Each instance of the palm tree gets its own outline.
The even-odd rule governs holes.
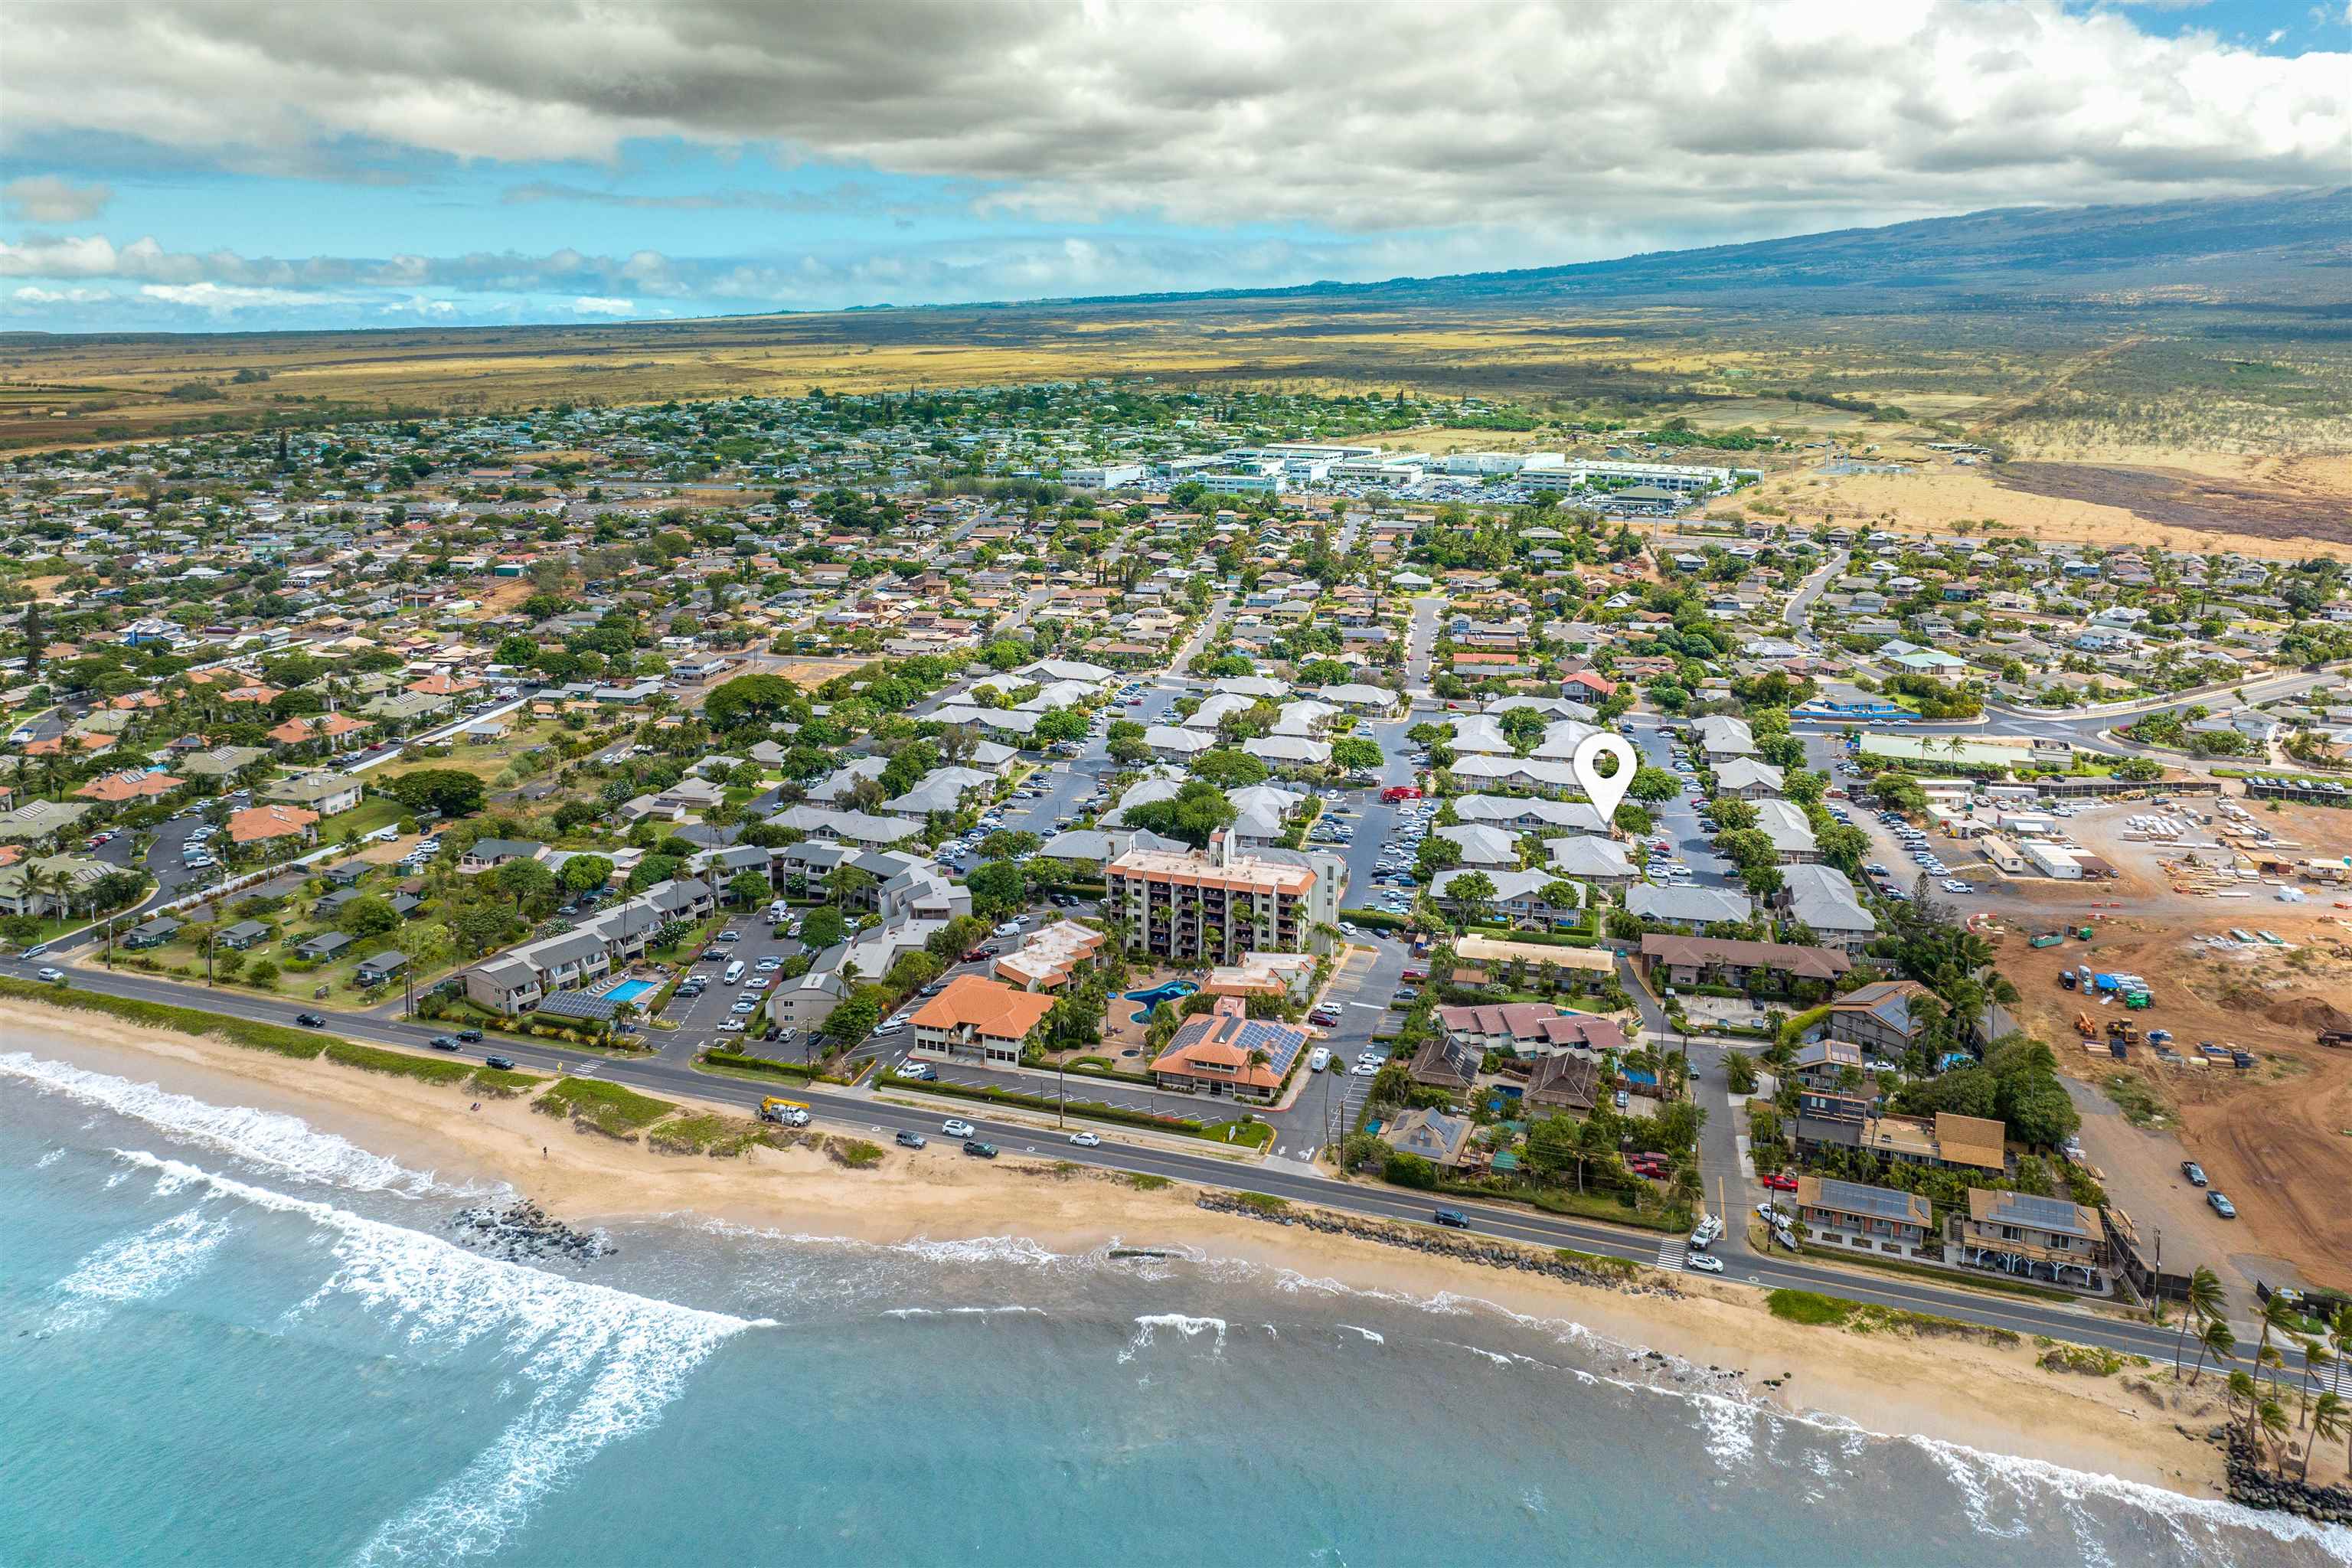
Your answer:
[[[2307,1482],[2312,1456],[2320,1443],[2344,1438],[2352,1434],[2352,1405],[2333,1391],[2320,1393],[2310,1412],[2309,1438],[2304,1452],[2301,1479]],[[2352,1463],[2352,1450],[2347,1450],[2347,1461]]]
[[[2274,1398],[2263,1397],[2257,1402],[2253,1411],[2253,1425],[2258,1426],[2260,1434],[2271,1439],[2274,1466],[2283,1472],[2285,1440],[2290,1426],[2282,1404]]]
[[[2200,1382],[2206,1356],[2210,1352],[2217,1364],[2235,1360],[2235,1339],[2226,1321],[2218,1318],[2206,1324],[2200,1336],[2200,1352],[2196,1367],[2192,1372],[2189,1386],[2194,1387]]]
[[[2336,1358],[2335,1391],[2341,1395],[2344,1386],[2344,1373],[2347,1360],[2352,1360],[2352,1301],[2338,1307],[2328,1326],[2328,1339]]]
[[[2226,1310],[2226,1297],[2217,1275],[2209,1266],[2199,1265],[2193,1271],[2188,1285],[2181,1324],[2176,1337],[2176,1378],[2180,1371],[2182,1347],[2189,1321],[2193,1318],[2200,1325],[2200,1337],[2204,1327],[2222,1319]],[[2204,1345],[2200,1338],[2200,1365]]]

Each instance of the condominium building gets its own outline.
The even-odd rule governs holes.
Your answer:
[[[1309,866],[1268,860],[1235,854],[1221,833],[1205,852],[1132,849],[1105,868],[1108,891],[1104,912],[1123,921],[1128,944],[1171,960],[1233,964],[1249,951],[1299,952],[1316,939],[1318,926],[1336,923],[1338,890]]]

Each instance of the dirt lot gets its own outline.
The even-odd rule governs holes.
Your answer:
[[[2118,1068],[2109,1057],[2084,1051],[2073,1023],[2085,1010],[2103,1027],[2116,1008],[2089,1007],[2056,984],[2060,969],[2088,962],[2095,970],[2133,972],[2147,978],[2156,998],[2152,1008],[2133,1016],[2142,1027],[2165,1027],[2189,1053],[2206,1039],[2251,1050],[2259,1060],[2254,1069],[2166,1068],[2143,1047],[2123,1068],[2168,1110],[2180,1145],[2238,1206],[2248,1252],[2288,1259],[2315,1282],[2352,1288],[2352,1052],[2317,1047],[2315,1030],[2352,1025],[2352,917],[2217,906],[2199,921],[2111,914],[2094,941],[2034,951],[2016,928],[2002,942],[1998,964],[2022,994],[2016,1012],[2028,1031],[2053,1043],[2063,1072],[2095,1083]],[[2221,935],[2231,924],[2258,925],[2284,938],[2289,947],[2217,951],[2194,942],[2195,935]],[[2116,1197],[2127,1209],[2144,1207],[2138,1173],[2119,1182]],[[2152,1172],[2167,1173],[2181,1156],[2161,1147],[2148,1157]]]
[[[2152,523],[2220,533],[2352,542],[2352,525],[2340,497],[2294,485],[2219,479],[2180,469],[2047,462],[2010,462],[1994,470],[1997,482],[2007,489],[2122,508]]]
[[[2201,550],[2234,548],[2254,555],[2294,559],[2315,553],[2352,554],[2352,534],[2343,521],[2352,510],[2352,465],[2335,458],[2250,458],[2228,455],[2188,454],[2158,468],[2042,463],[1965,467],[1897,442],[1879,455],[1882,459],[1918,462],[1912,473],[1823,476],[1810,467],[1769,477],[1744,495],[1784,507],[1794,521],[1878,522],[1907,531],[1976,533],[1997,529],[2042,541],[2098,546],[2123,544]],[[2182,495],[2210,498],[2189,512],[2170,504],[2152,517],[2135,509],[2142,500],[2153,507],[2175,492],[2165,484],[2052,480],[2032,489],[1999,479],[2014,468],[2084,477],[2154,472],[2175,477]],[[2263,497],[2264,510],[2242,510],[2226,497],[2242,491]]]

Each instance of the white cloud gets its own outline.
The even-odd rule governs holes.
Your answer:
[[[666,135],[982,184],[992,212],[1061,221],[1142,212],[1196,225],[1297,225],[1368,234],[1485,227],[1523,239],[1517,259],[1572,259],[1647,243],[1741,237],[2005,205],[2140,199],[2352,179],[2352,55],[2265,56],[2197,29],[2158,38],[2114,10],[2072,11],[2050,0],[1791,0],[1737,8],[1599,0],[1548,7],[1508,3],[1299,5],[1273,0],[1120,0],[994,5],[867,0],[856,6],[795,8],[787,26],[763,0],[685,0],[646,10],[541,0],[434,8],[352,1],[324,27],[258,0],[181,7],[85,0],[12,15],[9,136],[86,132],[140,137],[250,168],[326,168],[353,147],[392,146],[488,160],[618,159],[630,138]]]
[[[149,284],[139,289],[140,297],[163,303],[196,309],[217,314],[265,308],[312,307],[334,300],[308,291],[200,282],[190,284]]]
[[[86,221],[100,215],[110,202],[113,193],[107,184],[75,185],[60,178],[44,175],[16,178],[0,186],[0,209],[8,218],[35,223],[63,223]]]
[[[583,296],[573,299],[572,308],[575,312],[591,315],[622,317],[632,315],[635,308],[632,300],[623,298]]]
[[[118,297],[105,289],[88,288],[47,289],[36,286],[25,286],[15,290],[11,298],[21,304],[44,306],[62,304],[91,304],[110,301]]]

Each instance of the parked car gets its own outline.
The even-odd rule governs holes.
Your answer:
[[[2220,1191],[2208,1192],[2207,1201],[2210,1206],[2223,1219],[2233,1219],[2237,1217],[2237,1212],[2230,1199]]]
[[[903,1147],[919,1150],[927,1146],[927,1141],[922,1134],[909,1131],[900,1131],[896,1135],[895,1142]]]
[[[2191,1159],[2181,1163],[2181,1173],[2193,1187],[2205,1188],[2208,1184],[2208,1178],[2199,1163]]]
[[[962,1146],[963,1152],[970,1156],[990,1159],[995,1159],[999,1153],[996,1146],[983,1142],[967,1140]]]
[[[1767,1174],[1761,1178],[1762,1184],[1769,1190],[1780,1192],[1795,1192],[1799,1184],[1796,1178],[1784,1173]]]

